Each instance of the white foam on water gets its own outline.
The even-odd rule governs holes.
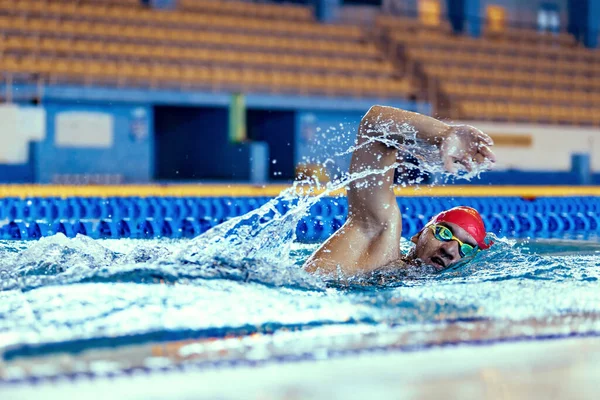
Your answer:
[[[594,316],[600,314],[600,255],[537,255],[518,248],[516,242],[495,238],[496,244],[490,251],[481,253],[468,265],[438,275],[424,272],[361,277],[339,285],[302,271],[300,264],[315,247],[295,243],[295,231],[298,223],[320,199],[361,179],[366,184],[373,180],[363,178],[382,174],[401,165],[397,163],[385,168],[343,175],[324,185],[314,179],[301,180],[258,209],[228,221],[191,240],[95,241],[82,236],[72,239],[59,235],[28,243],[0,242],[0,342],[3,350],[30,344],[56,343],[101,337],[124,338],[150,332],[226,328],[233,332],[245,326],[262,327],[272,323],[309,326],[361,323],[387,327],[412,324],[419,326],[465,319],[520,320],[529,318],[548,319],[568,314]],[[436,148],[419,143],[413,128],[391,125],[385,129],[404,129],[408,139],[399,145],[388,136],[370,138],[415,156],[421,170],[446,177]],[[459,176],[471,180],[480,170]],[[401,247],[407,251],[411,245],[405,241]]]

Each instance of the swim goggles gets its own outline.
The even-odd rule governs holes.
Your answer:
[[[449,242],[454,240],[458,243],[459,247],[459,254],[462,258],[476,254],[479,248],[463,242],[455,236],[453,234],[451,230],[447,226],[433,224],[429,226],[432,230],[435,238],[440,241],[445,242]]]

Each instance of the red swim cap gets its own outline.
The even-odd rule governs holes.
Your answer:
[[[431,222],[433,223],[446,222],[458,225],[471,235],[475,240],[480,249],[488,249],[493,243],[488,244],[485,242],[486,232],[484,223],[479,213],[474,208],[463,206],[458,206],[442,212],[433,218]]]

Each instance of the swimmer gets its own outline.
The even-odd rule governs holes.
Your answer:
[[[461,261],[467,261],[479,251],[489,247],[485,240],[486,230],[480,215],[475,209],[467,207],[456,207],[438,214],[419,232],[410,239],[415,245],[409,253],[404,256],[400,251],[400,244],[402,224],[401,215],[393,189],[394,169],[389,167],[396,162],[397,148],[383,144],[392,140],[398,143],[413,141],[433,146],[448,173],[455,173],[460,166],[468,171],[485,169],[496,161],[491,149],[493,142],[489,136],[474,127],[466,125],[450,125],[430,117],[396,108],[381,106],[373,106],[362,119],[358,131],[357,147],[352,155],[350,173],[389,168],[384,174],[376,174],[354,181],[347,192],[349,208],[347,222],[314,252],[304,265],[306,271],[320,274],[350,276],[385,269],[427,264],[441,271]],[[397,128],[405,123],[416,130],[416,137]]]

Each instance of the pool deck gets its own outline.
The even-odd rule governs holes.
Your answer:
[[[199,369],[193,366],[167,372],[137,373],[130,376],[72,379],[63,379],[31,385],[0,385],[0,398],[14,400],[43,398],[47,400],[71,398],[100,399],[195,399],[199,398],[216,399],[330,399],[334,398],[355,399],[453,399],[595,399],[600,375],[600,337],[508,342],[487,345],[457,345],[412,352],[394,351],[367,352],[335,358],[291,363],[268,363],[256,366],[223,367],[212,369]]]

